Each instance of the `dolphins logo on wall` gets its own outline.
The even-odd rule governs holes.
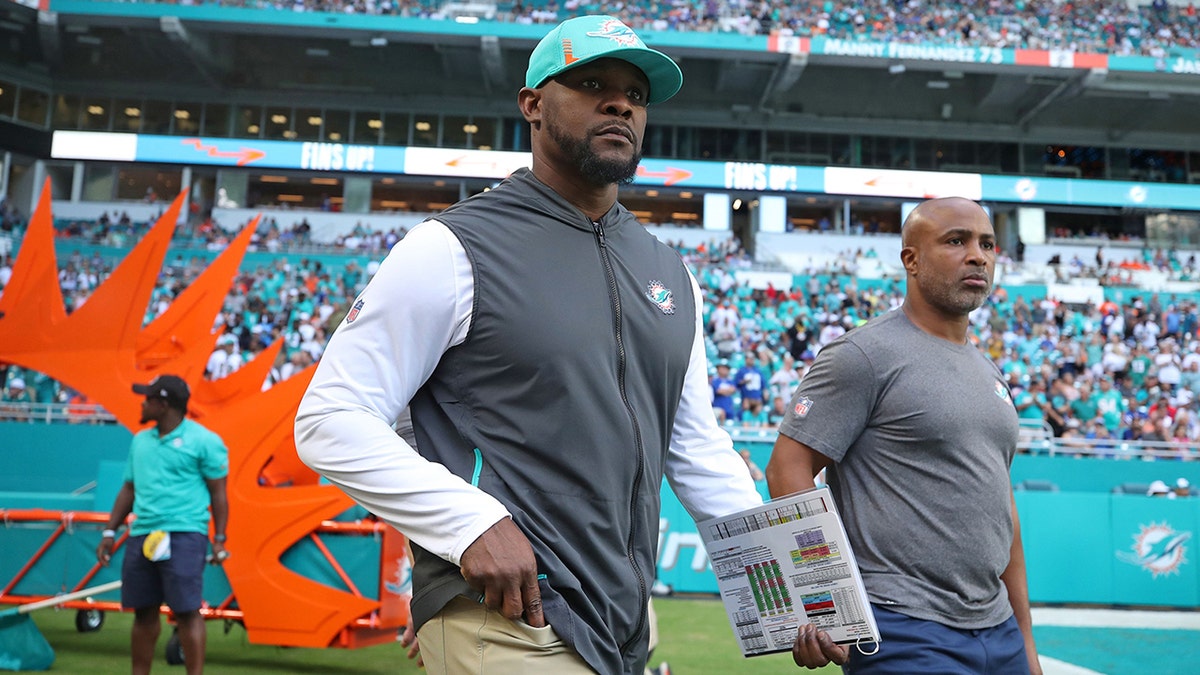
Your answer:
[[[1117,557],[1124,562],[1137,565],[1150,572],[1155,577],[1170,574],[1179,574],[1179,569],[1186,561],[1186,548],[1183,544],[1191,538],[1191,532],[1177,532],[1165,522],[1141,526],[1140,532],[1134,536],[1133,552],[1117,551]]]

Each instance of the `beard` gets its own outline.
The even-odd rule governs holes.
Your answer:
[[[950,314],[957,315],[967,315],[980,307],[987,298],[991,288],[991,283],[988,288],[975,291],[957,288],[951,280],[944,280],[939,282],[922,284],[921,289],[924,296],[932,305]]]
[[[625,161],[601,158],[593,149],[588,141],[592,136],[592,130],[582,139],[569,136],[556,125],[550,123],[548,130],[551,137],[560,147],[566,156],[577,166],[582,177],[591,184],[601,186],[613,184],[622,185],[632,183],[642,156],[640,149],[634,153],[630,159]]]

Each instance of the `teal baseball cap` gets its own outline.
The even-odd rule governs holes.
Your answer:
[[[540,41],[531,54],[526,75],[526,86],[533,88],[541,87],[547,80],[571,69],[601,58],[613,58],[623,60],[637,67],[645,74],[650,86],[648,104],[654,104],[668,100],[678,92],[682,85],[683,75],[677,64],[668,56],[647,46],[628,26],[615,17],[603,15],[592,15],[570,19],[559,24]]]

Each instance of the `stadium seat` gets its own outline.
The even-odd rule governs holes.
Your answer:
[[[1015,490],[1049,492],[1058,492],[1060,489],[1057,484],[1049,480],[1033,479],[1027,479],[1017,483],[1013,486]]]
[[[1134,482],[1126,482],[1112,488],[1112,493],[1117,494],[1123,494],[1146,495],[1150,487],[1150,483]]]

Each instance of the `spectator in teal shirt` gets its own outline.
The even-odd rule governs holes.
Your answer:
[[[1134,387],[1138,389],[1142,388],[1145,384],[1146,377],[1150,373],[1153,362],[1147,353],[1145,347],[1140,345],[1134,346],[1133,357],[1129,364],[1128,374]]]
[[[1127,403],[1121,393],[1113,387],[1112,377],[1104,375],[1100,380],[1100,390],[1096,395],[1096,404],[1105,426],[1111,434],[1116,434],[1120,427],[1123,418],[1128,409]]]
[[[1045,386],[1041,379],[1035,377],[1028,387],[1018,392],[1014,399],[1014,405],[1017,409],[1019,418],[1023,420],[1033,420],[1044,422],[1046,417],[1044,408],[1049,404],[1045,394]]]
[[[1095,419],[1099,413],[1098,406],[1090,385],[1085,383],[1079,386],[1080,397],[1069,405],[1072,417],[1078,420],[1082,423],[1085,423]]]

